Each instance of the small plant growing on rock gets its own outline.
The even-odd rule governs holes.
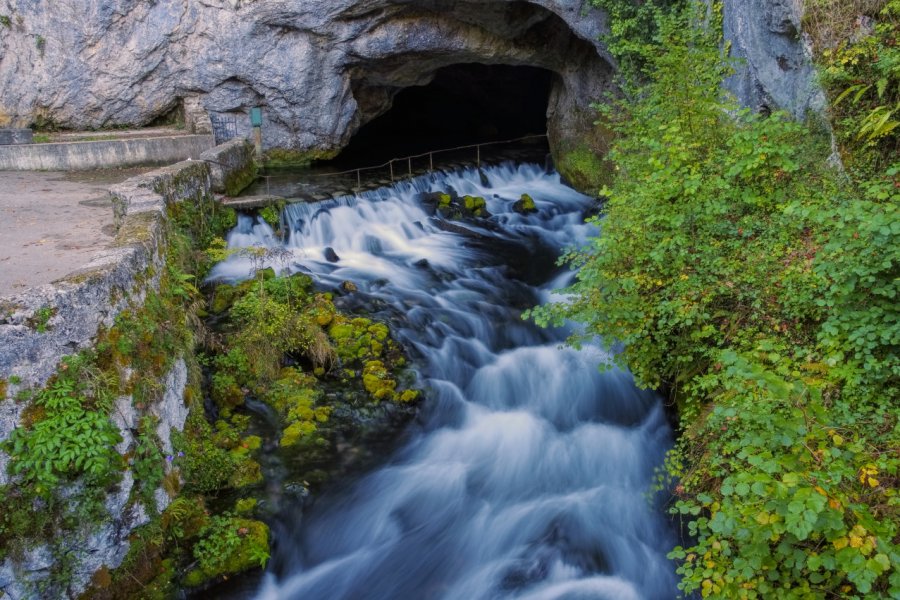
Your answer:
[[[45,333],[50,329],[49,324],[50,319],[57,313],[56,308],[49,306],[44,306],[36,311],[32,317],[27,320],[28,325],[39,333]]]

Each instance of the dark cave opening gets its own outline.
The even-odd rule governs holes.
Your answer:
[[[548,101],[555,74],[539,67],[468,63],[448,66],[437,70],[432,81],[426,85],[403,88],[394,97],[391,109],[361,127],[334,162],[349,167],[456,146],[511,139],[546,132]]]

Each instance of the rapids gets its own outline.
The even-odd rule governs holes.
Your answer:
[[[475,169],[428,175],[358,196],[315,204],[289,204],[282,214],[283,241],[260,219],[243,215],[227,240],[231,248],[258,245],[284,249],[270,266],[285,272],[306,271],[324,288],[335,288],[348,279],[358,286],[356,294],[392,325],[392,331],[411,355],[427,398],[403,445],[383,466],[345,485],[335,486],[302,512],[284,515],[269,571],[256,596],[261,600],[290,599],[604,599],[615,600],[673,598],[676,594],[675,570],[665,556],[675,539],[658,502],[648,495],[654,472],[671,443],[671,434],[659,397],[637,389],[626,372],[596,369],[604,354],[595,346],[578,351],[561,346],[566,330],[543,330],[521,319],[521,310],[548,299],[572,275],[553,266],[562,247],[579,244],[596,231],[582,221],[593,201],[562,184],[558,176],[534,165],[507,164],[484,169],[484,179]],[[486,198],[490,219],[447,225],[421,201],[422,192],[451,190]],[[210,279],[233,280],[247,277],[255,265],[250,259],[236,255],[215,267]],[[539,212],[522,216],[511,209],[523,192],[533,196]],[[337,262],[326,261],[326,247],[338,256]]]

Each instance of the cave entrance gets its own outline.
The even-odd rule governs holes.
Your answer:
[[[548,102],[555,75],[552,71],[537,67],[467,63],[438,68],[429,84],[404,88],[395,94],[390,109],[362,126],[335,160],[339,164],[351,167],[446,148],[478,143],[511,139],[529,135],[546,133]]]

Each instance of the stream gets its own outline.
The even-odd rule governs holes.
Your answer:
[[[252,596],[260,600],[419,599],[668,599],[676,596],[676,576],[666,553],[676,542],[659,502],[648,495],[654,474],[673,438],[659,396],[636,388],[627,372],[597,370],[604,351],[588,346],[579,351],[561,345],[568,331],[542,329],[520,318],[523,309],[548,300],[573,274],[554,265],[562,248],[583,243],[597,231],[582,221],[595,202],[562,184],[558,176],[536,165],[507,163],[497,166],[426,175],[364,194],[326,202],[289,204],[283,213],[284,241],[263,220],[242,214],[228,239],[230,247],[261,245],[287,249],[275,267],[283,272],[307,271],[323,289],[338,289],[342,282],[353,281],[359,290],[350,295],[374,317],[385,320],[409,354],[426,397],[416,420],[406,428],[401,447],[370,472],[332,486],[302,510],[282,511],[268,573]],[[449,190],[486,198],[490,218],[447,222],[422,201],[424,192]],[[255,265],[236,254],[214,268],[211,279],[245,279]],[[528,215],[513,212],[512,205],[525,192],[534,198],[538,212]]]

